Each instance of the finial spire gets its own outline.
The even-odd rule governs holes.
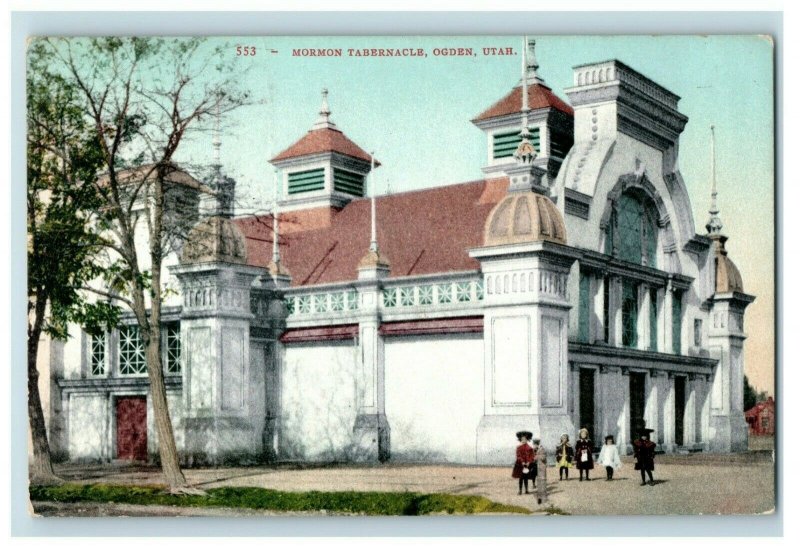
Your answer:
[[[525,84],[525,76],[527,76],[527,84],[543,84],[544,80],[538,75],[538,70],[540,66],[536,57],[535,49],[536,41],[534,38],[529,38],[526,36],[523,45],[523,64],[524,74],[522,83]]]
[[[322,100],[318,118],[312,129],[334,128],[335,124],[330,119],[331,111],[328,102],[328,88],[322,88]]]
[[[520,134],[521,141],[514,154],[519,164],[531,164],[536,157],[536,152],[530,141],[531,134],[528,126],[529,122],[528,85],[528,63],[526,54],[527,50],[525,46],[529,42],[525,36],[523,43],[522,68],[522,98],[521,113],[522,113]]]
[[[710,125],[711,137],[711,154],[712,176],[711,205],[709,211],[710,216],[706,226],[707,230],[710,235],[716,235],[721,234],[722,224],[717,203],[716,161],[715,144],[715,125]]]
[[[215,171],[214,175],[215,183],[219,182],[221,170],[221,142],[220,119],[219,101],[215,107],[215,121],[212,145],[213,147],[213,167]]]
[[[370,152],[371,168],[368,176],[369,180],[369,190],[371,198],[371,237],[369,251],[377,253],[378,251],[377,233],[376,222],[376,205],[375,198],[376,180],[374,174],[375,164],[374,157],[374,153]]]
[[[276,265],[280,265],[279,236],[279,231],[278,208],[280,192],[279,187],[279,179],[277,170],[274,170],[274,174],[273,178],[274,182],[274,195],[273,218],[273,245],[272,262]]]

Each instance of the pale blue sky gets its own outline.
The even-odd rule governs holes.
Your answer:
[[[497,37],[253,37],[224,39],[230,43],[257,47],[256,57],[238,57],[234,61],[249,68],[241,83],[263,103],[237,111],[227,120],[221,156],[227,171],[238,179],[241,204],[265,210],[272,195],[272,170],[266,161],[305,134],[316,119],[322,87],[328,87],[333,122],[364,149],[374,152],[384,165],[376,171],[379,194],[389,185],[393,192],[479,179],[486,158],[484,134],[469,121],[509,91],[519,81],[520,56],[483,56],[479,51],[483,46],[512,47],[519,53],[521,36]],[[611,36],[605,37],[536,36],[540,74],[556,94],[566,99],[563,89],[572,86],[572,66],[616,57],[680,96],[679,109],[690,118],[681,139],[679,163],[691,197],[697,232],[703,233],[710,198],[710,124],[716,124],[719,203],[730,255],[741,269],[746,290],[759,297],[747,314],[747,372],[759,387],[773,391],[774,363],[772,346],[774,285],[773,46],[768,38],[752,36]],[[421,47],[428,51],[428,58],[358,58],[345,55],[350,48]],[[291,57],[292,48],[344,48],[344,58]],[[210,136],[190,141],[183,158],[200,163],[211,151]],[[473,47],[477,57],[433,57],[434,47]]]

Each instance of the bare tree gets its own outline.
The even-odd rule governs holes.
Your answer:
[[[162,264],[173,239],[185,231],[185,225],[169,222],[168,203],[169,189],[181,184],[185,173],[176,166],[175,155],[189,132],[203,130],[205,120],[224,115],[248,103],[248,93],[239,89],[240,73],[235,72],[225,46],[213,47],[202,39],[113,38],[47,40],[48,46],[62,73],[80,89],[101,155],[103,174],[93,182],[104,206],[98,213],[98,229],[110,235],[107,242],[111,259],[105,278],[117,280],[113,290],[95,287],[90,290],[128,306],[133,311],[144,348],[162,471],[172,491],[187,492],[187,483],[180,467],[166,395],[161,355],[161,312],[165,288],[162,282]],[[146,249],[137,248],[137,227],[143,222],[147,235]]]

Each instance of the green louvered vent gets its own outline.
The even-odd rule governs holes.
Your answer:
[[[289,173],[288,178],[288,191],[289,195],[325,189],[324,188],[325,182],[325,177],[324,168],[320,168],[301,172]]]
[[[334,168],[333,173],[334,190],[361,197],[364,196],[364,176],[362,175]]]
[[[521,140],[520,132],[516,130],[511,132],[495,134],[493,138],[493,157],[496,159],[509,157],[513,156]],[[532,133],[531,142],[538,154],[540,151],[540,140],[539,127],[533,127],[529,129]]]

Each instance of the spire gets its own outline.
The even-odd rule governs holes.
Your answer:
[[[328,102],[328,88],[322,88],[322,101],[318,119],[312,127],[312,130],[330,128],[336,128],[335,124],[330,119],[330,115],[331,113]]]
[[[279,186],[277,170],[274,170],[274,195],[273,218],[273,245],[272,262],[279,266],[280,261],[279,240],[278,204],[279,202]]]
[[[374,173],[375,163],[373,152],[370,153],[371,165],[371,169],[367,177],[367,188],[370,195],[371,231],[368,251],[364,257],[360,260],[358,268],[360,279],[371,279],[388,276],[390,268],[388,259],[380,253],[377,238],[376,201],[375,195],[376,185],[376,181]]]
[[[527,75],[527,81],[525,82],[527,85],[538,84],[544,84],[544,81],[538,74],[539,65],[535,53],[536,40],[532,38],[528,39],[526,36],[523,45],[523,60],[525,72],[523,76],[523,81]]]
[[[369,248],[370,252],[378,253],[378,248],[376,224],[376,214],[375,191],[376,186],[375,182],[375,178],[373,174],[375,167],[374,154],[370,152],[371,165],[370,174],[368,175],[369,183],[369,190],[371,198],[371,239]]]
[[[719,211],[717,203],[716,161],[715,154],[715,125],[710,125],[711,135],[711,146],[712,152],[711,156],[712,176],[711,205],[709,211],[710,216],[706,226],[707,230],[710,235],[721,235],[722,223],[719,215]]]
[[[519,164],[531,164],[536,157],[536,152],[530,141],[531,134],[529,128],[529,121],[528,84],[528,64],[525,45],[528,42],[526,37],[523,41],[522,70],[522,101],[521,110],[522,114],[520,135],[521,141],[514,154]]]

